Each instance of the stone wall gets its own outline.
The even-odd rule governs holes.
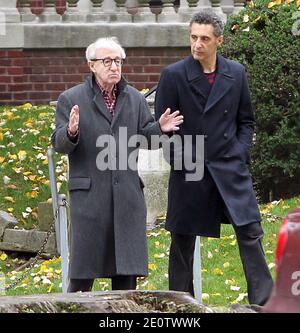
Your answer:
[[[0,105],[17,105],[29,102],[33,104],[48,104],[50,101],[57,100],[58,95],[63,91],[83,81],[89,71],[85,58],[85,48],[76,49],[20,49],[0,50]],[[144,88],[150,88],[157,84],[162,69],[167,65],[183,58],[189,53],[189,48],[167,47],[152,48],[126,48],[127,58],[123,68],[124,75],[131,85],[140,90]]]

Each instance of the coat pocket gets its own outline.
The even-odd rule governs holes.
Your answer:
[[[76,190],[89,190],[91,186],[91,178],[89,177],[71,177],[68,182],[68,189],[69,191]]]
[[[226,159],[236,158],[235,157],[242,159],[241,160],[247,164],[251,163],[250,162],[250,156],[249,149],[247,146],[236,139],[234,142],[227,150],[224,154],[223,157]]]

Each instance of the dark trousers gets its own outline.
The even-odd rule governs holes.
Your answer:
[[[241,259],[247,283],[248,297],[250,304],[263,305],[269,297],[272,289],[273,283],[271,275],[266,262],[261,242],[263,235],[263,230],[259,222],[239,227],[233,225],[236,235]],[[171,243],[169,263],[169,289],[172,290],[189,292],[194,296],[193,279],[193,261],[196,235],[184,235],[171,233]]]
[[[125,276],[119,275],[121,276],[115,276],[111,278],[112,282],[112,290],[135,290],[136,288],[136,276],[128,275],[130,276]],[[94,279],[70,279],[70,280],[68,288],[68,292],[79,292],[77,291],[87,292],[92,290]]]

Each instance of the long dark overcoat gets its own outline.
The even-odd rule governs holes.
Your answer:
[[[221,223],[228,223],[228,215],[236,225],[240,226],[261,220],[248,167],[250,160],[249,152],[252,142],[255,121],[250,99],[249,89],[244,67],[240,64],[217,55],[217,71],[215,84],[211,88],[199,62],[191,56],[167,67],[162,73],[156,94],[155,111],[158,118],[168,106],[174,111],[178,109],[184,115],[184,122],[180,127],[179,135],[204,135],[204,155],[205,163],[204,176],[201,181],[186,181],[185,171],[176,171],[172,166],[169,183],[168,208],[166,226],[168,230],[183,234],[195,234],[204,236],[219,237]]]
[[[70,262],[70,278],[79,279],[102,277],[111,277],[117,275],[128,275],[145,276],[148,272],[148,264],[146,230],[146,207],[143,192],[143,185],[136,169],[131,170],[126,167],[121,171],[118,165],[113,163],[121,155],[125,161],[130,154],[133,161],[138,152],[137,145],[130,143],[131,147],[126,148],[126,140],[122,139],[121,132],[127,132],[127,138],[137,134],[143,135],[149,140],[151,135],[161,134],[159,124],[155,121],[150,112],[146,101],[142,94],[123,80],[118,84],[118,94],[115,113],[113,118],[107,109],[103,96],[95,82],[94,77],[90,76],[84,83],[76,86],[64,92],[59,96],[56,113],[56,128],[52,136],[52,144],[56,151],[68,155],[69,159],[69,178],[68,187],[70,195],[71,235]],[[79,135],[76,141],[72,143],[67,134],[67,128],[71,107],[77,104],[80,109]],[[99,162],[105,155],[109,155],[108,161],[117,168],[100,170],[104,164]],[[108,144],[101,144],[102,139],[106,142],[111,142],[105,136],[115,140]],[[114,152],[114,141],[116,148]]]

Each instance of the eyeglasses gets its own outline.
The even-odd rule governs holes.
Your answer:
[[[124,61],[123,59],[119,58],[112,59],[108,57],[109,58],[105,58],[91,59],[91,61],[102,61],[103,65],[106,67],[110,67],[112,64],[113,61],[116,65],[118,67],[122,65]]]

